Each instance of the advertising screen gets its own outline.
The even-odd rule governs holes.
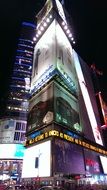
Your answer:
[[[9,158],[14,159],[23,159],[24,155],[25,147],[21,144],[0,144],[0,159],[11,159]]]
[[[15,124],[15,121],[11,120],[1,120],[0,123],[0,143],[13,143],[14,139]]]
[[[22,169],[22,161],[16,160],[0,160],[0,174],[10,174],[8,175],[20,174]]]
[[[29,109],[28,118],[27,127],[27,131],[29,131],[33,129],[38,128],[44,125],[51,123],[53,120],[53,103],[54,105],[53,96],[53,85],[50,85],[48,86],[44,89],[39,94],[34,97],[33,98],[30,102]]]
[[[59,139],[55,139],[55,143],[54,147],[55,155],[54,165],[53,169],[54,167],[54,172],[62,173],[66,174],[70,173],[68,174],[85,174],[85,170],[83,154],[82,148],[80,146],[64,141]]]
[[[34,87],[39,88],[39,85],[44,82],[49,78],[51,78],[51,74],[52,72],[55,68],[55,21],[53,21],[47,30],[46,30],[44,34],[38,42],[35,47],[34,53],[33,64],[32,78],[31,85],[31,89],[32,91]]]
[[[57,84],[55,82],[54,88],[55,104],[55,121],[64,125],[68,127],[77,131],[82,132],[82,128],[80,123],[79,110],[78,99],[73,96],[63,88]]]
[[[99,163],[99,161],[98,157],[99,159],[99,154],[93,151],[86,149],[84,149],[84,156],[86,168],[86,173],[87,175],[94,174],[98,174],[102,171],[101,170]]]
[[[37,43],[35,47],[34,53],[33,64],[32,78],[31,85],[31,91],[33,92],[40,88],[44,84],[52,78],[57,73],[58,76],[60,75],[63,79],[66,84],[70,86],[72,91],[75,91],[76,94],[78,87],[77,86],[78,84],[75,69],[74,64],[73,66],[72,51],[72,47],[67,37],[62,29],[56,20],[54,20],[50,25],[43,35]]]
[[[77,92],[78,86],[78,82],[75,68],[73,60],[73,55],[72,57],[73,52],[72,47],[67,37],[59,24],[56,21],[56,48],[57,56],[56,54],[57,62],[57,68],[62,75],[63,78],[64,76],[65,82],[66,80],[69,86],[70,84],[71,88],[71,92],[72,94],[72,90],[75,90],[76,94]]]
[[[95,142],[101,145],[103,145],[103,143],[99,128],[97,127],[99,126],[96,115],[95,114],[94,105],[95,103],[94,104],[92,103],[93,101],[92,99],[94,98],[94,103],[95,101],[94,95],[95,97],[95,94],[90,94],[90,91],[92,91],[92,86],[90,86],[88,81],[85,79],[88,77],[86,77],[89,73],[85,75],[84,72],[88,73],[84,70],[84,71],[83,73],[82,63],[84,66],[84,63],[80,62],[79,57],[75,51],[73,49],[73,57],[75,66],[78,79],[83,99],[86,109],[87,112],[86,113],[88,116],[88,118],[90,122],[90,126],[92,130],[93,133],[91,134],[94,136]]]
[[[101,164],[103,169],[104,174],[107,174],[107,157],[102,156],[98,156],[100,157]]]
[[[49,177],[50,175],[51,159],[51,141],[47,141],[29,148],[26,149],[24,158],[23,163],[22,174],[22,178],[36,177],[40,176],[38,177]]]

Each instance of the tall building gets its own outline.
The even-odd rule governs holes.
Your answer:
[[[13,71],[9,88],[8,97],[6,101],[6,107],[5,112],[3,116],[0,121],[0,152],[1,178],[3,179],[4,174],[8,178],[13,175],[14,178],[16,173],[20,173],[19,164],[21,168],[22,161],[24,154],[24,150],[23,143],[25,140],[26,125],[27,119],[28,105],[28,101],[30,94],[30,84],[32,69],[33,57],[34,45],[33,40],[35,29],[35,25],[31,23],[27,22],[23,22],[21,28],[20,38],[19,38],[16,52],[15,61],[13,67]],[[5,153],[4,148],[8,150],[7,154]],[[4,166],[4,164],[6,169],[6,164],[7,166],[7,171],[5,171]],[[19,158],[19,161],[14,160]],[[11,159],[11,161],[8,160]],[[5,159],[7,160],[2,160]],[[12,161],[13,158],[13,163]]]
[[[101,181],[103,176],[103,180],[106,180],[107,171],[104,167],[104,160],[107,160],[107,151],[103,145],[102,136],[100,130],[101,122],[100,124],[99,113],[97,105],[92,81],[90,73],[90,70],[87,65],[75,51],[73,47],[75,43],[72,32],[72,27],[68,21],[62,5],[59,0],[47,0],[42,10],[37,14],[37,28],[35,36],[35,43],[33,65],[31,85],[31,96],[29,100],[29,108],[27,124],[27,131],[26,136],[27,136],[25,156],[24,158],[22,174],[22,178],[31,178],[40,177],[40,181],[51,183],[53,181],[56,183],[66,181],[66,179],[70,177],[74,180],[81,178],[81,182],[83,181],[88,182]],[[89,180],[91,175],[91,181]]]

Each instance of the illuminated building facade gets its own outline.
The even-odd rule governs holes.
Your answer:
[[[31,96],[29,102],[29,108],[27,124],[27,131],[26,136],[27,136],[25,156],[23,164],[22,177],[25,178],[30,178],[41,177],[41,181],[46,176],[49,180],[52,176],[55,180],[62,179],[63,180],[65,176],[71,175],[74,179],[78,176],[101,175],[99,174],[106,172],[101,170],[101,158],[107,159],[107,151],[104,147],[102,137],[100,131],[100,125],[99,114],[94,93],[94,91],[90,73],[88,66],[84,62],[78,55],[72,47],[75,43],[72,32],[72,28],[66,19],[66,15],[59,0],[47,0],[42,10],[37,14],[37,29],[35,37],[35,44],[32,75],[31,86]],[[30,164],[27,163],[31,160]]]
[[[18,168],[20,164],[20,168],[21,170],[22,161],[24,154],[24,148],[22,144],[24,143],[25,139],[26,125],[27,119],[28,105],[28,101],[30,94],[30,85],[32,69],[33,57],[34,45],[33,40],[35,29],[35,25],[31,23],[27,22],[23,22],[21,28],[20,38],[19,38],[16,52],[15,61],[13,67],[13,71],[9,88],[8,97],[6,101],[6,106],[5,113],[0,121],[0,142],[1,146],[0,151],[4,145],[7,151],[11,143],[10,150],[12,151],[8,155],[2,152],[0,152],[0,175],[2,179],[6,177],[9,178],[10,174],[13,178],[18,176],[16,172],[21,173]],[[7,160],[4,161],[3,158]],[[11,159],[11,161],[8,160]]]
[[[6,116],[10,118],[18,118],[26,120],[26,116],[28,107],[28,102],[30,86],[30,82],[32,69],[33,51],[34,51],[33,37],[34,33],[35,25],[31,24],[32,23],[23,22],[22,25],[22,30],[18,43],[18,45],[15,60],[13,71],[13,73],[10,86],[9,95],[7,102]]]

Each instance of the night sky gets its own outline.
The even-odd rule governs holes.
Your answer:
[[[97,69],[102,71],[103,75],[98,77],[100,88],[103,98],[107,103],[107,92],[106,88],[107,74],[107,68],[106,70],[107,60],[106,56],[107,54],[107,47],[106,49],[107,41],[107,31],[106,27],[107,23],[107,11],[106,0],[65,0],[65,7],[73,21],[73,26],[74,36],[76,43],[74,48],[77,52],[82,58],[89,66],[94,63],[96,65]],[[45,0],[12,0],[8,1],[2,0],[0,2],[0,99],[2,100],[3,97],[5,97],[6,91],[8,86],[12,71],[12,66],[14,62],[16,49],[21,27],[21,23],[24,21],[28,21],[35,22],[35,17],[39,10],[41,9],[45,2]]]

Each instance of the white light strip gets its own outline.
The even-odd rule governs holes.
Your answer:
[[[95,116],[91,102],[90,98],[86,85],[84,77],[82,71],[78,58],[78,57],[75,51],[73,51],[74,58],[76,71],[77,73],[77,75],[79,82],[83,97],[86,107],[87,112],[90,122],[93,132],[96,143],[101,144],[99,145],[103,145],[103,144],[100,132],[98,128],[97,122]]]

